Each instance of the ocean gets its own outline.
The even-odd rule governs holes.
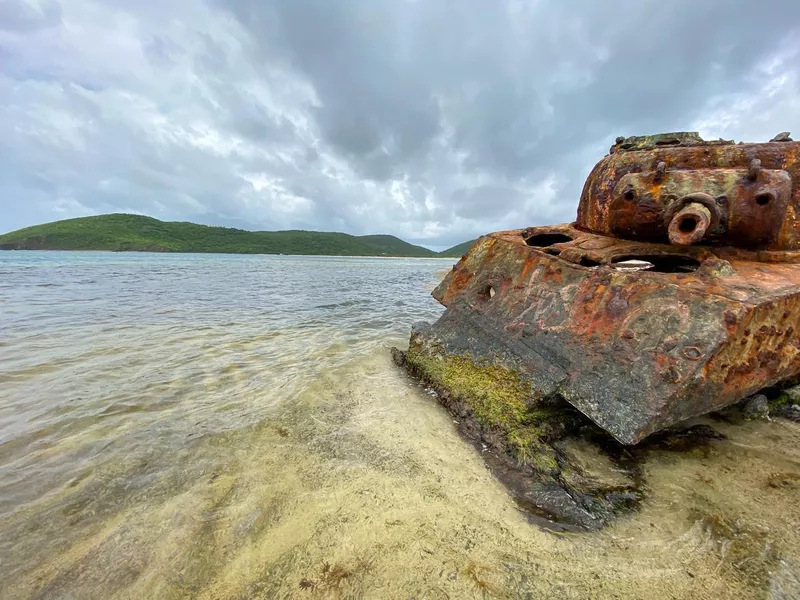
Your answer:
[[[536,526],[527,519],[435,398],[391,362],[389,349],[405,345],[413,322],[437,319],[443,309],[429,294],[454,260],[79,252],[16,252],[0,254],[0,598],[652,598],[776,598],[796,584],[800,549],[800,425],[786,421],[711,424],[727,438],[689,452],[654,452],[647,465],[647,499],[639,510],[597,533],[565,533]]]

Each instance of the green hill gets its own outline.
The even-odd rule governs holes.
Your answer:
[[[440,256],[445,257],[449,257],[460,258],[469,251],[477,239],[474,239],[457,245],[450,248],[439,253]]]
[[[151,217],[128,214],[110,214],[64,220],[21,229],[0,236],[0,249],[144,251],[165,252],[238,253],[367,256],[435,257],[440,255],[428,249],[410,244],[393,236],[385,235],[354,236],[342,233],[303,231],[269,231],[255,232],[231,228],[207,226],[184,222],[164,222]]]

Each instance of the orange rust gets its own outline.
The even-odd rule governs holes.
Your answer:
[[[715,234],[723,244],[787,251],[800,249],[800,225],[795,217],[800,207],[800,149],[800,142],[770,142],[759,144],[740,144],[726,143],[667,146],[633,151],[614,151],[598,163],[587,179],[579,206],[576,226],[583,230],[625,238],[638,237],[646,241],[660,242],[664,240],[663,231],[643,216],[630,215],[624,218],[625,212],[646,206],[658,213],[668,210],[669,205],[681,201],[678,197],[663,197],[662,190],[669,188],[685,195],[706,184],[723,171],[738,170],[739,176],[727,183],[719,182],[718,189],[726,198],[728,218]],[[770,201],[776,206],[754,204],[749,196],[765,187],[775,192],[778,180],[788,182],[789,187]],[[628,203],[615,200],[623,195],[626,177],[641,175],[631,193],[637,196]],[[757,239],[748,239],[754,226],[757,230],[765,217],[774,220]],[[754,158],[760,161],[760,172],[753,181],[746,176]],[[655,168],[660,161],[667,165],[663,180],[655,180]],[[739,230],[733,225],[738,215],[747,220],[747,225]],[[620,218],[629,222],[620,229]]]
[[[531,271],[538,261],[536,256],[532,255],[527,258],[523,263],[519,278],[521,283],[525,281],[529,278]]]
[[[433,292],[451,314],[469,314],[468,320],[443,319],[430,330],[446,349],[452,343],[454,352],[489,356],[523,372],[537,395],[559,393],[623,443],[635,443],[656,430],[728,405],[762,388],[800,374],[800,222],[800,143],[735,144],[723,141],[706,143],[692,133],[621,140],[587,178],[574,223],[497,232],[481,237]],[[670,244],[669,226],[689,233]]]

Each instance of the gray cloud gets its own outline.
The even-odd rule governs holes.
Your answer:
[[[58,26],[61,22],[61,6],[54,0],[49,0],[38,4],[16,1],[5,1],[0,4],[0,30],[23,32],[29,32],[44,28]]]
[[[137,211],[165,219],[181,219],[253,228],[305,228],[363,233],[386,232],[431,245],[447,245],[496,229],[572,220],[585,175],[618,135],[699,128],[704,136],[763,141],[782,130],[800,129],[800,4],[769,0],[755,6],[743,0],[686,1],[626,0],[562,2],[517,0],[441,2],[414,0],[112,0],[0,0],[0,229],[7,230],[41,221],[112,211]]]

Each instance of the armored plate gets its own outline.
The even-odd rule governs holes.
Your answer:
[[[800,372],[800,265],[793,262],[759,262],[757,253],[716,252],[704,247],[684,248],[620,240],[581,231],[569,225],[494,233],[480,238],[432,293],[447,309],[441,319],[420,334],[438,343],[449,353],[502,364],[521,374],[531,387],[531,399],[558,393],[621,442],[633,445],[649,434],[686,419],[718,409]]]

